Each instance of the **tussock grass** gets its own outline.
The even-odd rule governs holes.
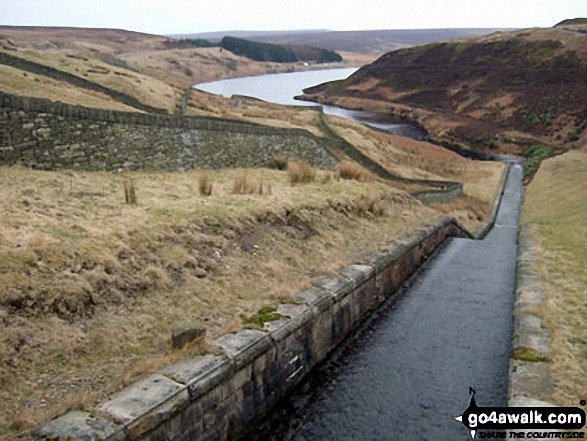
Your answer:
[[[307,163],[302,161],[297,161],[292,160],[288,161],[286,170],[291,184],[293,185],[298,184],[304,184],[309,183],[315,181],[316,177],[316,171],[311,165]]]
[[[339,174],[342,179],[350,179],[355,180],[361,182],[365,182],[372,181],[376,178],[374,175],[363,167],[354,162],[348,161],[342,161],[338,164],[337,169]]]
[[[584,353],[587,340],[587,310],[586,305],[587,279],[587,200],[587,183],[585,179],[587,172],[587,152],[573,151],[542,162],[525,195],[522,222],[530,224],[537,241],[537,264],[546,299],[540,314],[545,325],[550,330],[552,363],[551,372],[556,386],[552,400],[559,405],[576,405],[579,399],[583,399],[587,382],[587,358]]]
[[[363,216],[382,216],[385,214],[385,210],[382,197],[380,196],[373,197],[371,196],[366,196],[354,202],[354,208],[358,215]]]
[[[198,179],[198,187],[200,195],[204,196],[208,196],[212,195],[213,185],[210,174],[207,172],[203,172],[199,174]]]
[[[272,159],[272,167],[278,170],[285,170],[287,167],[288,159],[282,155],[274,155]]]
[[[136,185],[135,178],[126,174],[123,177],[123,183],[125,199],[126,204],[130,204],[132,205],[137,204]]]
[[[250,178],[247,171],[242,171],[234,177],[232,194],[243,195],[272,195],[272,188],[270,184],[265,183],[262,181],[257,181]]]

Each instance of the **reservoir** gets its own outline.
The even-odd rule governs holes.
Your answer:
[[[449,239],[399,293],[389,301],[352,337],[306,380],[263,421],[249,431],[246,440],[323,440],[327,441],[398,440],[470,440],[470,432],[455,418],[465,411],[470,402],[469,387],[476,389],[476,401],[479,406],[506,406],[516,270],[518,225],[523,191],[523,168],[518,164],[513,164],[507,177],[505,189],[494,227],[483,240]],[[251,95],[251,89],[212,90],[205,86],[197,86],[212,93]],[[278,84],[266,83],[266,89],[282,91]],[[304,84],[301,88],[327,81],[322,78],[313,84]],[[279,75],[256,77],[261,81]],[[360,121],[365,115],[350,115]]]
[[[193,86],[198,90],[227,97],[235,95],[254,97],[268,102],[285,105],[308,106],[316,106],[319,104],[297,100],[293,97],[303,94],[303,89],[327,82],[345,79],[357,71],[357,68],[344,68],[342,69],[329,69],[287,73],[283,73],[222,80],[207,83],[203,83]],[[323,106],[324,112],[330,115],[334,115],[350,119],[385,130],[397,135],[410,137],[416,139],[425,139],[427,134],[424,130],[412,125],[386,122],[383,115],[372,112],[350,110],[329,106]]]

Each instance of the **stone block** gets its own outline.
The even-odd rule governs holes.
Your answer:
[[[514,331],[516,335],[525,334],[544,334],[548,331],[542,327],[542,322],[540,318],[536,316],[529,314],[521,313],[515,314],[515,329]]]
[[[277,321],[265,323],[265,330],[269,332],[272,340],[279,341],[287,337],[301,328],[312,319],[313,315],[311,309],[305,305],[280,305],[277,310],[278,313],[289,318],[281,319]]]
[[[96,439],[103,439],[112,435],[122,428],[121,426],[103,418],[94,416],[86,412],[78,411],[72,411],[53,420],[34,430],[31,434],[34,439],[67,439],[73,441],[93,441]]]
[[[187,403],[188,396],[185,387],[161,375],[157,374],[142,379],[130,385],[106,399],[98,406],[98,410],[116,421],[124,423],[128,423],[161,405],[184,390],[185,392],[184,397]]]
[[[249,363],[262,354],[271,348],[271,341],[267,333],[261,331],[251,330],[244,330],[236,334],[227,334],[220,337],[212,343],[218,347],[233,361],[234,365],[237,370]]]
[[[388,266],[392,264],[394,260],[394,256],[389,253],[371,253],[364,255],[361,259],[362,263],[369,265],[375,268],[376,272],[379,273],[385,270]]]
[[[182,348],[187,345],[187,344],[197,340],[202,340],[205,336],[206,330],[203,324],[198,321],[181,321],[172,323],[172,346],[177,349]]]
[[[295,299],[308,305],[311,306],[316,313],[320,313],[323,311],[331,308],[333,303],[333,297],[323,290],[315,287],[313,287],[299,292],[295,293]]]
[[[549,339],[544,336],[535,335],[531,334],[524,334],[520,335],[517,335],[514,340],[514,350],[517,348],[529,348],[537,352],[542,356],[547,356],[549,353]]]
[[[177,382],[184,384],[190,384],[200,380],[213,372],[227,361],[223,357],[211,355],[205,355],[181,361],[172,365],[166,367],[161,371],[164,375],[169,377]]]
[[[321,277],[313,284],[317,287],[325,291],[333,297],[335,301],[339,301],[353,291],[354,287],[354,282],[351,280],[344,277]]]
[[[358,287],[370,279],[374,277],[375,273],[374,267],[367,265],[353,265],[342,268],[338,272],[346,278],[350,280],[354,283],[354,287]]]

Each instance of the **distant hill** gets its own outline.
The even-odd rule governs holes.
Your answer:
[[[27,43],[38,49],[79,48],[83,45],[103,49],[109,49],[114,52],[132,52],[158,49],[162,49],[167,37],[117,29],[78,28],[68,27],[44,27],[10,26],[0,25],[0,37],[7,39],[13,39],[20,42]]]
[[[250,38],[260,41],[282,44],[294,44],[316,46],[339,51],[370,53],[383,53],[401,48],[441,41],[490,34],[504,29],[419,29],[417,30],[384,30],[362,31],[339,31],[315,32],[275,35],[262,35]]]
[[[554,26],[557,27],[573,25],[587,25],[587,18],[578,18],[574,19],[570,19],[564,20],[556,25]]]
[[[182,39],[191,38],[197,39],[198,38],[216,41],[220,41],[224,36],[229,35],[239,38],[250,39],[255,39],[261,37],[269,37],[273,36],[312,33],[324,33],[329,31],[318,29],[316,30],[283,31],[221,31],[200,33],[178,34],[172,34],[166,35],[169,37]]]
[[[572,147],[576,141],[585,137],[587,125],[587,36],[557,28],[547,29],[531,29],[502,33],[465,40],[430,44],[387,53],[375,62],[362,68],[345,81],[327,84],[306,90],[306,99],[327,103],[335,103],[353,107],[393,108],[395,113],[413,116],[428,128],[438,140],[489,151],[494,150],[519,153],[535,143],[551,145],[555,150]]]
[[[286,45],[300,45],[324,48],[339,51],[381,54],[393,50],[406,47],[458,38],[464,38],[490,34],[494,32],[512,29],[490,28],[472,28],[470,29],[436,29],[402,30],[345,31],[312,30],[302,31],[236,31],[169,35],[175,38],[200,38],[220,41],[222,37],[226,35],[258,41]]]

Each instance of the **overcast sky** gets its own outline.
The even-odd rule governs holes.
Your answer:
[[[480,27],[522,28],[529,27],[550,27],[565,18],[587,17],[587,0],[364,0],[163,0],[0,0],[0,25],[63,26],[117,28],[158,34],[191,33],[232,30],[285,30],[318,29],[343,30],[447,28]]]

